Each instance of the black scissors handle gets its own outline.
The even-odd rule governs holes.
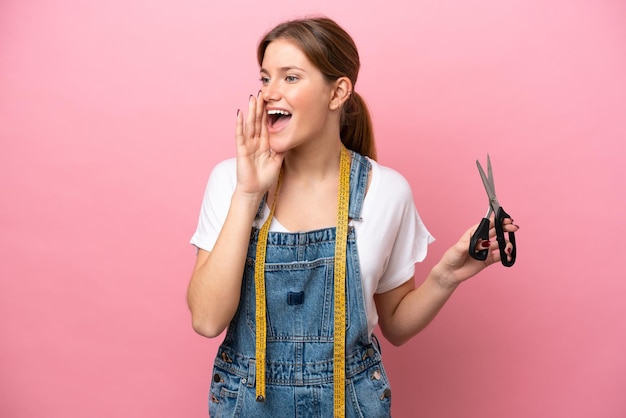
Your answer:
[[[479,241],[489,241],[490,220],[488,217],[482,219],[478,227],[472,236],[470,241],[469,252],[470,256],[475,259],[481,261],[485,261],[488,255],[489,249],[485,249],[478,251],[475,250],[477,245]]]
[[[508,232],[508,237],[509,241],[512,246],[512,250],[510,255],[506,253],[506,245],[505,232],[503,226],[504,219],[511,217],[499,206],[494,220],[496,229],[496,238],[498,243],[501,259],[501,263],[508,268],[514,264],[516,257],[516,247],[514,232]],[[471,257],[477,260],[482,261],[486,260],[490,249],[476,250],[479,241],[489,241],[490,218],[483,218],[470,240],[469,253]]]
[[[509,241],[512,246],[512,249],[510,254],[505,253],[506,247],[505,233],[503,227],[503,222],[505,218],[511,219],[509,215],[506,213],[502,207],[499,207],[497,211],[495,219],[496,235],[497,240],[500,254],[501,258],[501,262],[504,266],[508,267],[512,266],[515,262],[516,258],[516,248],[515,237],[514,232],[509,232],[508,237]],[[507,258],[510,257],[510,260]]]

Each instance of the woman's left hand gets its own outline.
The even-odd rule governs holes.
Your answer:
[[[488,255],[486,259],[482,261],[470,257],[469,252],[469,245],[472,235],[479,225],[475,225],[466,231],[456,244],[447,250],[435,268],[444,280],[449,284],[455,286],[472,277],[487,267],[495,263],[499,263],[501,259],[497,240],[495,240],[496,233],[494,221],[492,216],[490,226],[489,235],[490,241],[480,241],[476,244],[481,249],[488,249]],[[505,233],[518,231],[519,227],[511,222],[513,220],[506,218],[503,223],[503,228]],[[512,245],[507,239],[505,252],[510,253]]]

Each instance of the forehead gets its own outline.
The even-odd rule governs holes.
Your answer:
[[[286,68],[297,67],[306,70],[314,69],[313,65],[297,44],[290,40],[281,38],[273,41],[266,48],[261,68],[262,71],[269,71]]]

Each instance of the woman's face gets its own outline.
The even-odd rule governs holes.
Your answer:
[[[262,97],[266,103],[266,110],[268,114],[268,130],[272,149],[278,152],[284,152],[314,140],[321,142],[335,134],[335,140],[339,132],[339,123],[337,118],[331,118],[330,104],[332,95],[332,84],[327,82],[318,68],[313,65],[294,42],[284,39],[276,39],[267,46],[260,71],[262,84]]]

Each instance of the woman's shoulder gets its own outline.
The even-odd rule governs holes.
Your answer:
[[[236,180],[236,158],[230,158],[219,161],[212,169],[210,175],[210,179],[216,178],[222,181],[231,178]]]
[[[219,161],[212,169],[212,173],[216,173],[222,175],[236,175],[236,158],[233,157]]]
[[[391,197],[394,196],[402,196],[403,198],[412,200],[412,191],[409,183],[405,176],[398,171],[388,166],[381,164],[374,160],[370,160],[372,168],[372,177],[370,187],[378,194]]]
[[[213,193],[224,193],[228,190],[233,190],[236,185],[236,158],[229,158],[231,159],[226,159],[219,162],[213,167],[210,173],[207,184],[207,190]]]

